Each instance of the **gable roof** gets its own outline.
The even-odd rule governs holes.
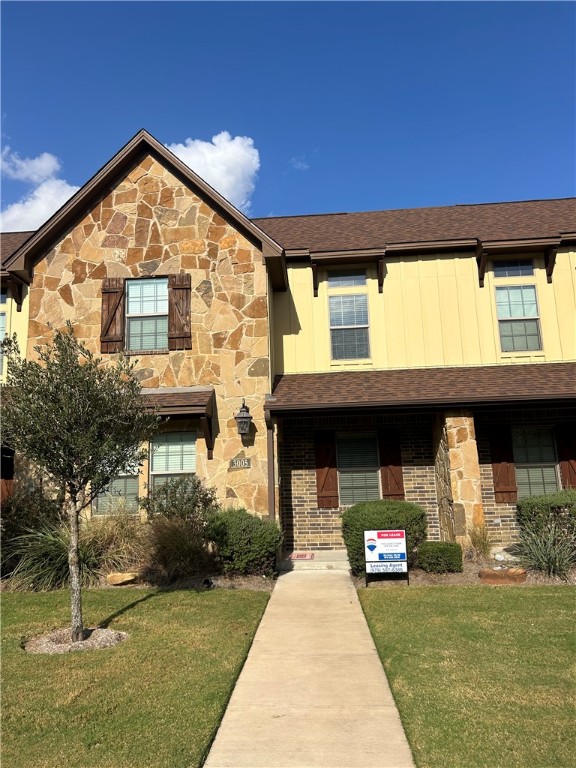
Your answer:
[[[354,213],[342,213],[253,219],[254,223],[265,231],[287,250],[307,250],[311,252],[321,252],[374,249],[392,245],[468,240],[478,240],[482,242],[528,240],[548,238],[559,238],[564,234],[572,234],[571,240],[576,238],[576,198],[558,199],[391,210]]]
[[[5,268],[24,276],[40,257],[41,258],[62,233],[85,214],[86,209],[96,202],[115,182],[129,171],[138,160],[150,154],[185,183],[191,186],[226,218],[231,221],[251,239],[259,243],[270,270],[273,281],[279,286],[282,282],[283,274],[282,249],[271,236],[263,231],[171,152],[146,131],[142,129],[66,203],[22,245],[6,259]]]

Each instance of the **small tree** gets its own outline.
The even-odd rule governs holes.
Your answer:
[[[75,338],[70,323],[66,331],[55,331],[53,342],[44,347],[35,347],[40,361],[21,360],[16,337],[4,340],[3,349],[8,358],[7,384],[3,387],[2,408],[2,438],[4,443],[39,466],[57,485],[65,490],[65,504],[70,532],[69,566],[70,574],[72,641],[84,640],[78,538],[80,513],[120,474],[134,470],[147,455],[142,446],[157,428],[158,417],[145,408],[141,395],[140,385],[133,374],[134,363],[121,356],[113,363],[105,364]]]

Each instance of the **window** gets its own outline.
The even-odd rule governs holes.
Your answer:
[[[519,427],[512,430],[512,442],[514,459],[516,471],[516,480],[519,498],[535,495],[554,493],[559,490],[557,467],[557,456],[553,429],[549,427]]]
[[[520,259],[508,260],[493,263],[493,273],[495,278],[517,277],[532,276],[534,273],[533,264],[532,260]]]
[[[542,349],[540,336],[536,290],[535,286],[526,286],[496,287],[496,301],[501,347],[502,352],[512,352],[538,350]]]
[[[150,459],[150,485],[152,489],[174,476],[195,473],[196,465],[196,435],[192,432],[166,432],[154,437],[151,444]]]
[[[138,513],[138,475],[129,475],[125,476],[121,476],[112,481],[108,488],[95,499],[92,511],[93,515],[108,515],[117,513],[123,508],[129,513],[134,514]]]
[[[3,286],[0,289],[0,304],[4,304],[7,302],[8,296],[8,291],[7,287]]]
[[[347,436],[337,436],[336,442],[340,505],[349,506],[361,501],[376,500],[380,499],[380,469],[377,439],[376,435],[359,435]]]
[[[357,288],[366,286],[366,273],[362,271],[356,272],[334,272],[328,275],[329,307],[331,346],[332,360],[339,360],[365,359],[370,357],[369,343],[368,300],[367,293],[353,291],[345,294],[331,295],[333,290]]]
[[[154,279],[132,280],[127,281],[126,291],[127,297],[126,308],[127,336],[127,350],[162,350],[168,348],[168,278],[156,278]]]

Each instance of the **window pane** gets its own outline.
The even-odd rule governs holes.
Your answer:
[[[116,478],[107,489],[97,497],[93,510],[93,514],[98,515],[103,515],[114,514],[124,510],[130,513],[137,513],[138,509],[138,476],[127,476]]]
[[[163,317],[137,318],[128,318],[128,350],[143,350],[168,349],[168,319],[166,315]]]
[[[337,329],[331,331],[332,353],[332,359],[336,360],[349,359],[362,359],[369,358],[368,328],[358,328],[356,329]]]
[[[555,466],[549,466],[545,467],[516,467],[516,473],[518,492],[518,497],[523,498],[529,496],[542,495],[554,493],[559,490],[556,468]]]
[[[494,277],[500,278],[505,277],[511,277],[530,276],[534,274],[533,264],[532,260],[506,260],[508,261],[495,262],[493,265],[493,269]]]
[[[2,287],[0,290],[0,304],[3,304],[7,302],[8,291],[7,287]]]
[[[376,500],[380,499],[379,479],[379,475],[378,471],[370,471],[360,472],[339,472],[340,502],[342,506],[348,506],[361,501]]]
[[[517,321],[501,321],[499,324],[500,329],[501,347],[503,352],[518,351],[531,351],[541,349],[541,345],[537,320],[519,320]]]
[[[194,432],[175,432],[173,433],[165,433],[157,436],[153,439],[151,449],[151,473],[194,473],[196,461],[196,437]]]
[[[143,315],[164,314],[168,314],[168,278],[156,278],[144,280],[127,280],[127,313]]]
[[[367,295],[351,295],[349,296],[334,296],[329,298],[330,314],[330,324],[332,327],[337,326],[349,326],[368,325]]]
[[[515,462],[519,464],[532,463],[556,463],[556,454],[554,437],[552,428],[548,427],[525,427],[512,429],[513,446],[513,450]]]
[[[379,469],[378,451],[376,437],[372,435],[362,435],[358,436],[339,436],[337,439],[337,459],[338,467],[344,469],[353,469],[358,467]]]
[[[329,273],[328,278],[328,288],[336,288],[360,286],[366,285],[366,273],[363,271],[354,272],[348,271],[334,271]]]
[[[537,303],[536,298],[536,290],[534,286],[512,286],[510,287],[500,287],[496,289],[497,314],[499,319],[517,318],[538,317]]]

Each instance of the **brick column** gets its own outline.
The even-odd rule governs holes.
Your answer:
[[[454,520],[454,532],[457,540],[466,539],[468,528],[474,525],[482,525],[484,521],[484,515],[481,491],[480,467],[474,425],[474,418],[472,412],[464,411],[451,411],[445,413],[445,421],[448,440],[451,488],[452,492]]]

